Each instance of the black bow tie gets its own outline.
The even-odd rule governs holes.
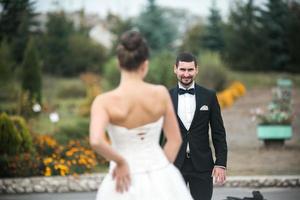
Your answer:
[[[185,89],[179,88],[178,92],[180,96],[181,95],[187,93],[191,94],[192,95],[196,94],[195,93],[195,89],[193,88],[187,90]]]

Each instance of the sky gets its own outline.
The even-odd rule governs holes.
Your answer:
[[[95,13],[104,18],[109,11],[120,15],[126,18],[138,15],[141,11],[147,4],[147,0],[36,0],[36,10],[39,12],[44,12],[56,10],[61,8],[66,11],[75,11],[84,8],[85,12],[90,13]],[[165,6],[173,8],[183,8],[195,15],[206,17],[209,13],[209,9],[212,3],[212,0],[156,0],[156,3],[161,6]],[[217,6],[221,12],[222,17],[227,17],[229,12],[230,6],[232,6],[232,2],[235,0],[216,0]],[[255,0],[256,4],[261,4],[267,0]]]

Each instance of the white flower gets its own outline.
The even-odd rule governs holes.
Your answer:
[[[33,105],[32,108],[34,112],[40,112],[41,110],[41,105],[37,103]]]
[[[51,122],[54,123],[58,122],[59,120],[59,114],[57,112],[53,112],[51,113],[50,113],[49,117]]]

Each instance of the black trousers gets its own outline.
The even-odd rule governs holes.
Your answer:
[[[204,172],[197,172],[190,158],[185,158],[184,164],[180,170],[187,185],[189,186],[191,194],[194,200],[211,200],[213,191],[213,180],[211,176],[212,171]]]

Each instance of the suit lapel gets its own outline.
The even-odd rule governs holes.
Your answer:
[[[171,93],[171,97],[173,102],[174,109],[176,113],[176,114],[180,127],[186,130],[187,132],[187,130],[184,125],[179,116],[178,115],[178,84],[177,87],[173,89]]]
[[[195,86],[195,96],[196,100],[195,98],[196,103],[195,110],[192,122],[190,128],[191,130],[192,128],[196,122],[196,121],[195,118],[196,120],[198,113],[199,108],[200,110],[201,101],[200,103],[201,99],[200,89],[199,87],[196,83]]]

